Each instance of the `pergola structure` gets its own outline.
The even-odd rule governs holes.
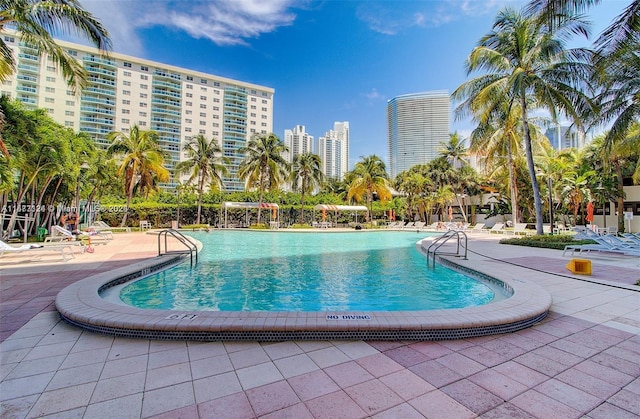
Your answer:
[[[227,202],[222,203],[222,208],[224,208],[224,227],[228,228],[228,208],[237,209],[245,209],[245,217],[247,225],[249,225],[249,209],[257,209],[259,208],[271,210],[271,218],[272,222],[276,222],[279,218],[279,208],[278,204],[274,203],[262,203],[262,204],[254,202]]]
[[[326,211],[333,211],[335,216],[340,211],[354,211],[356,219],[355,220],[357,224],[358,211],[368,211],[368,208],[365,206],[359,206],[337,205],[323,204],[319,204],[314,207],[314,211],[318,210],[322,212],[322,218],[324,222],[326,218]]]

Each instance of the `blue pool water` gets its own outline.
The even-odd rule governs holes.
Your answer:
[[[225,231],[216,231],[189,234],[203,243],[204,247],[199,256],[199,263],[193,267],[186,263],[141,279],[122,288],[120,298],[124,303],[141,308],[176,310],[243,311],[372,311],[423,310],[464,307],[485,304],[493,300],[494,292],[485,284],[439,265],[428,267],[426,259],[415,247],[415,243],[426,235],[413,232],[360,232],[326,233]]]

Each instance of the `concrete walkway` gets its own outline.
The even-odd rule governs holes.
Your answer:
[[[561,252],[496,244],[498,238],[485,235],[471,236],[469,261],[457,261],[490,274],[535,282],[551,292],[554,302],[549,317],[534,327],[508,335],[435,342],[305,341],[271,343],[249,342],[185,342],[141,340],[107,337],[86,332],[61,322],[52,305],[56,293],[66,285],[84,277],[156,255],[156,237],[134,233],[117,235],[114,241],[65,263],[43,259],[24,263],[24,257],[0,257],[1,326],[0,417],[106,417],[227,418],[276,417],[315,418],[509,417],[530,418],[613,418],[640,417],[640,287],[632,285],[640,278],[640,258],[593,256],[593,277],[569,276]]]

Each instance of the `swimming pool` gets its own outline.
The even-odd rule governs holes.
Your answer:
[[[435,258],[441,263],[486,281],[498,284],[507,298],[495,300],[488,304],[451,309],[404,311],[371,310],[293,311],[211,311],[142,309],[124,304],[120,299],[103,298],[105,293],[144,277],[184,262],[179,255],[169,254],[148,258],[132,260],[123,266],[107,270],[98,270],[95,274],[66,286],[56,297],[55,306],[63,321],[88,331],[114,336],[154,339],[210,341],[245,340],[273,341],[323,339],[410,340],[430,340],[453,339],[512,332],[534,325],[546,316],[552,301],[548,292],[535,284],[517,277],[512,270],[501,269],[494,263],[479,263],[475,254],[471,253],[469,260],[443,255]],[[128,249],[143,247],[149,249],[157,246],[159,235],[155,233],[140,234],[132,233],[118,237],[118,245]],[[339,233],[308,231],[297,234],[334,236]],[[417,241],[422,235],[403,232]],[[385,234],[389,232],[367,232],[361,234]],[[280,233],[264,231],[266,236]]]
[[[347,232],[314,234],[295,232],[263,232],[218,230],[208,233],[187,233],[204,244],[198,264],[192,267],[187,263],[153,274],[123,287],[118,294],[124,303],[140,308],[154,309],[200,311],[389,311],[450,309],[482,305],[496,299],[496,292],[487,284],[440,265],[428,267],[425,257],[415,247],[416,241],[426,235],[413,232]]]

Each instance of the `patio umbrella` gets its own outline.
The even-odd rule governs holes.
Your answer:
[[[325,221],[326,219],[326,210],[324,209],[322,209],[322,220]]]
[[[588,202],[587,207],[587,212],[586,219],[589,223],[593,223],[594,219],[594,206],[592,202]]]

